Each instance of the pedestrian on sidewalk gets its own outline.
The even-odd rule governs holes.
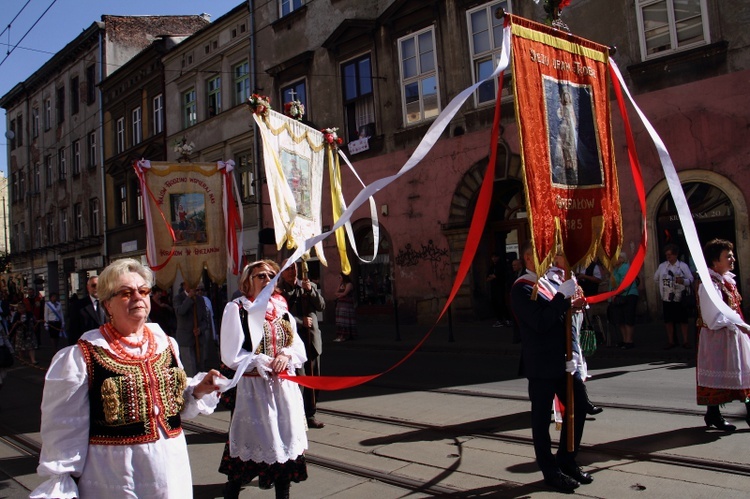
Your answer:
[[[35,334],[35,321],[32,313],[28,311],[23,301],[16,304],[16,311],[12,317],[10,327],[10,335],[14,344],[15,350],[21,359],[24,353],[32,365],[38,365],[36,358],[36,349],[38,345]]]
[[[62,305],[58,300],[59,296],[57,292],[51,292],[49,298],[50,299],[46,302],[44,311],[45,327],[53,343],[53,347],[55,352],[59,349],[60,338],[66,339],[65,326],[63,314]]]
[[[697,375],[697,404],[708,406],[704,419],[707,426],[730,432],[734,431],[737,427],[726,422],[720,413],[719,406],[734,400],[739,400],[745,403],[747,411],[746,421],[750,426],[750,336],[750,329],[744,324],[738,325],[719,311],[708,296],[705,283],[701,283],[698,292],[699,315],[698,352],[696,369]],[[711,283],[727,305],[742,318],[741,300],[732,271],[735,261],[732,242],[720,239],[713,239],[704,246],[704,254],[711,278]]]
[[[664,349],[671,349],[677,346],[675,339],[675,324],[679,325],[682,336],[682,346],[687,349],[691,348],[688,336],[688,319],[689,313],[687,305],[687,299],[693,280],[693,275],[687,264],[679,260],[679,247],[674,244],[667,244],[665,248],[665,261],[660,264],[654,275],[654,280],[659,289],[663,307],[663,314],[667,335],[667,343]]]
[[[260,260],[249,264],[243,269],[239,286],[244,295],[226,304],[222,318],[220,338],[221,360],[227,367],[236,371],[242,369],[242,376],[237,386],[234,410],[230,423],[229,438],[218,470],[229,478],[224,489],[224,498],[238,499],[242,486],[258,477],[260,489],[275,488],[276,499],[289,499],[291,481],[298,483],[307,479],[305,452],[308,446],[305,423],[304,405],[299,385],[279,376],[282,372],[292,377],[306,360],[305,347],[297,333],[296,322],[290,315],[286,301],[277,288],[273,291],[267,304],[263,325],[250,324],[249,310],[253,302],[279,271],[279,266],[273,260]],[[251,325],[256,333],[251,335]]]
[[[355,296],[355,290],[350,276],[340,272],[340,284],[335,294],[336,298],[336,311],[335,316],[337,335],[333,342],[342,342],[348,340],[356,339],[356,319]]]
[[[635,347],[634,337],[635,321],[639,292],[635,281],[623,291],[613,297],[608,309],[608,315],[610,322],[618,328],[621,334],[622,340],[618,346],[622,349],[630,349]],[[611,289],[617,289],[624,279],[629,269],[629,264],[626,252],[620,252],[617,262],[611,276]]]
[[[553,286],[544,276],[537,278],[533,246],[528,241],[522,248],[522,255],[527,271],[513,286],[511,294],[513,312],[519,321],[522,343],[521,371],[528,380],[528,390],[531,403],[531,419],[533,444],[537,463],[544,476],[545,483],[555,489],[570,493],[582,483],[587,484],[593,482],[593,477],[581,469],[576,461],[586,417],[586,393],[581,389],[582,383],[574,383],[574,433],[573,452],[568,451],[567,419],[563,424],[557,455],[551,453],[550,420],[550,411],[555,395],[563,401],[566,397],[567,377],[577,371],[574,361],[566,362],[566,315],[571,306],[580,307],[586,303],[583,298],[572,299],[578,287],[573,279],[564,280],[558,287]]]

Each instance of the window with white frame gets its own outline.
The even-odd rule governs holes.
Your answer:
[[[40,108],[36,107],[32,109],[32,123],[31,121],[32,129],[32,137],[37,138],[39,134],[40,124],[40,120],[39,109]]]
[[[279,0],[279,5],[280,17],[286,16],[292,12],[302,7],[303,3],[303,0]]]
[[[247,61],[235,66],[233,71],[234,77],[234,106],[239,105],[244,103],[250,96],[249,64]]]
[[[83,236],[83,216],[81,203],[76,203],[74,206],[74,234],[76,239],[81,239]]]
[[[53,166],[52,155],[46,155],[44,160],[45,166],[45,182],[47,187],[51,187],[53,183]]]
[[[196,106],[196,93],[194,88],[183,93],[182,98],[183,122],[183,128],[191,127],[197,123]]]
[[[44,99],[44,124],[45,132],[51,128],[52,118],[52,108],[51,99]]]
[[[499,8],[509,13],[511,5],[508,0],[490,2],[467,12],[467,18],[472,64],[472,70],[473,82],[477,82],[486,78],[493,73],[499,61],[502,49],[503,29],[503,19],[498,19],[494,14]],[[475,97],[477,105],[494,103],[496,99],[497,85],[497,78],[482,84],[476,92]],[[503,97],[510,96],[510,71],[506,71],[503,88]]]
[[[65,149],[61,147],[58,151],[58,181],[65,181],[67,176],[67,170]]]
[[[439,89],[435,48],[434,28],[430,27],[398,40],[402,97],[402,108],[406,126],[412,125],[437,116],[440,112]]]
[[[88,167],[93,168],[96,166],[97,162],[96,132],[90,132],[87,139],[88,159]]]
[[[100,231],[100,215],[99,198],[92,198],[89,202],[89,219],[90,229],[91,235],[95,236],[99,235]]]
[[[135,220],[140,221],[144,220],[144,210],[143,206],[144,200],[142,192],[140,188],[140,184],[137,180],[133,185],[133,188],[136,194],[135,197]]]
[[[62,209],[60,212],[60,242],[67,242],[68,238],[68,226],[67,209]]]
[[[153,98],[153,134],[155,135],[164,132],[164,103],[163,94],[159,94]]]
[[[73,157],[72,159],[73,163],[72,168],[72,175],[79,175],[81,171],[81,159],[80,142],[81,141],[77,140],[72,143],[72,153]]]
[[[351,141],[374,135],[375,131],[375,112],[372,75],[371,55],[367,54],[341,64],[341,68],[346,130],[346,140]]]
[[[139,144],[142,140],[142,111],[140,106],[132,110],[131,115],[132,121],[132,144],[135,145]]]
[[[247,202],[252,200],[255,196],[255,189],[253,165],[249,151],[235,155],[235,164],[240,177],[240,192],[243,201]]]
[[[216,76],[207,80],[207,117],[213,117],[220,113],[222,104],[221,99],[221,76]]]
[[[683,50],[708,43],[710,39],[707,11],[706,0],[637,0],[636,5],[642,57],[644,60]]]
[[[282,87],[281,92],[281,97],[282,105],[288,102],[295,101],[300,101],[305,108],[307,115],[308,111],[308,108],[306,100],[306,83],[303,79],[294,83]]]
[[[127,225],[128,221],[128,214],[127,207],[128,209],[127,198],[127,189],[125,184],[121,184],[117,189],[118,200],[116,216],[119,221],[121,225]]]
[[[116,153],[122,153],[125,149],[125,121],[124,117],[121,117],[116,120]]]

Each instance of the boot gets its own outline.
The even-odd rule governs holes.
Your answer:
[[[230,480],[225,483],[223,491],[224,495],[223,494],[224,499],[238,499],[240,491],[241,491],[242,483],[240,480]]]
[[[714,427],[724,431],[730,433],[736,430],[736,426],[730,424],[725,421],[720,412],[718,405],[708,405],[706,415],[703,417],[707,427]]]
[[[750,400],[749,400],[745,402],[745,404],[747,413],[746,418],[746,422],[750,427]]]
[[[276,499],[289,499],[290,495],[290,481],[286,481],[276,480],[275,483],[275,495]]]

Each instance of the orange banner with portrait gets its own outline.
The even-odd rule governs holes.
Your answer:
[[[606,268],[617,257],[622,241],[621,211],[612,135],[608,89],[608,47],[515,16],[511,16],[512,63],[516,114],[520,132],[522,160],[529,218],[538,270],[544,269],[550,264],[559,245],[571,266],[586,265],[598,256]]]

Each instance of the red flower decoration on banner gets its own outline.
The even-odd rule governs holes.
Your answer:
[[[321,132],[323,133],[325,142],[335,147],[339,145],[343,144],[343,139],[337,135],[338,128],[332,127],[333,128],[322,129]]]
[[[269,111],[271,110],[270,97],[254,93],[248,99],[247,103],[253,113],[260,115],[263,117],[267,117]]]
[[[305,107],[300,101],[296,100],[295,101],[291,101],[284,104],[284,114],[293,119],[302,120],[305,113]]]

